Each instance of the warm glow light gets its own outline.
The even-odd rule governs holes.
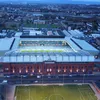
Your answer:
[[[32,71],[34,74],[34,69]]]
[[[84,72],[85,72],[84,68],[83,71]]]
[[[26,73],[28,73],[28,70],[26,68]]]
[[[41,72],[40,68],[39,70],[39,74]]]
[[[47,72],[49,72],[49,69],[47,69]]]
[[[70,69],[71,74],[72,73],[72,69]]]
[[[58,72],[60,72],[60,69],[58,69]]]
[[[13,68],[13,73],[15,73],[15,70]]]
[[[79,72],[79,69],[78,69],[75,71]]]
[[[21,73],[21,69],[20,68],[19,73]]]
[[[64,72],[66,72],[66,69],[64,69]]]
[[[50,69],[50,73],[52,70],[53,69]]]

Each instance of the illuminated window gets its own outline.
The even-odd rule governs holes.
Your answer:
[[[52,70],[53,69],[50,69],[50,73]]]
[[[47,69],[47,72],[49,72],[49,69]]]
[[[85,72],[84,68],[82,71]]]
[[[41,72],[40,68],[39,70],[39,74]]]
[[[34,73],[34,69],[32,69],[33,74]]]
[[[8,69],[10,68],[5,68],[6,71],[10,70]]]
[[[58,72],[60,72],[60,69],[58,69]]]
[[[77,69],[76,72],[79,72],[79,69]]]
[[[64,69],[64,72],[66,72],[66,69]]]
[[[21,69],[20,68],[19,73],[21,73]]]
[[[71,74],[72,73],[72,69],[70,69]]]
[[[15,70],[13,68],[13,73],[15,73]]]
[[[28,73],[28,69],[26,69],[26,73]]]

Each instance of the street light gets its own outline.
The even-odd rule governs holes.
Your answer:
[[[83,74],[83,85],[84,83],[85,79],[84,81],[85,78],[85,74]]]

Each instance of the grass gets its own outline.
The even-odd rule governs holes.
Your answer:
[[[96,97],[94,92],[93,91],[90,87],[89,85],[69,85],[59,86],[55,85],[57,86],[20,86],[16,87],[15,95],[16,99],[17,100],[97,100],[97,97]]]
[[[37,49],[33,50],[31,49],[27,49],[25,50],[21,50],[19,51],[23,53],[28,52],[64,52],[64,50],[35,50]]]
[[[47,24],[24,24],[25,27],[29,27],[40,28],[58,28],[58,25],[52,24],[51,25]]]

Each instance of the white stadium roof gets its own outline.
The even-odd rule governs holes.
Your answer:
[[[14,39],[15,38],[3,38],[5,39],[0,39],[0,51],[4,51],[9,50],[11,46]]]
[[[62,38],[24,38],[16,37],[15,39],[13,38],[9,38],[1,39],[0,42],[0,47],[3,47],[1,48],[0,49],[1,50],[8,50],[10,51],[6,52],[4,56],[0,59],[2,63],[3,62],[41,62],[51,60],[51,61],[62,62],[91,62],[95,61],[94,55],[95,56],[98,52],[98,50],[97,50],[89,44],[86,41],[73,38],[68,37]],[[19,51],[21,48],[19,46],[20,41],[42,41],[40,40],[45,41],[43,40],[48,41],[66,41],[69,45],[69,47],[67,47],[68,51],[64,52],[39,52],[41,51],[35,52],[16,52]],[[25,49],[29,48],[26,45]],[[11,50],[9,50],[11,46],[12,45],[12,46]],[[50,46],[47,48],[50,49]],[[34,45],[33,48],[35,49]],[[14,41],[14,43],[12,42]],[[11,44],[13,43],[13,45]],[[44,48],[43,46],[42,48]],[[55,48],[57,48],[56,46]],[[61,46],[60,48],[62,48]],[[24,49],[23,47],[22,49]]]
[[[84,37],[83,33],[78,30],[71,30],[67,32],[71,34],[71,36],[81,38],[79,37]]]
[[[83,50],[87,51],[91,53],[99,53],[99,51],[91,45],[84,40],[81,40],[73,38],[73,39],[82,49]]]
[[[63,54],[55,53],[33,53],[29,54],[29,53],[24,54],[20,54],[19,52],[19,54],[15,54],[13,53],[10,55],[6,55],[2,58],[2,62],[38,62],[49,61],[64,62],[91,62],[95,60],[94,57],[95,56],[92,56],[86,53],[82,53],[82,51],[80,55],[80,53],[61,53]]]
[[[22,34],[22,32],[16,32],[15,37],[20,37]]]
[[[67,42],[70,46],[75,52],[81,50],[72,40],[71,40],[72,39],[67,37],[65,38]]]

